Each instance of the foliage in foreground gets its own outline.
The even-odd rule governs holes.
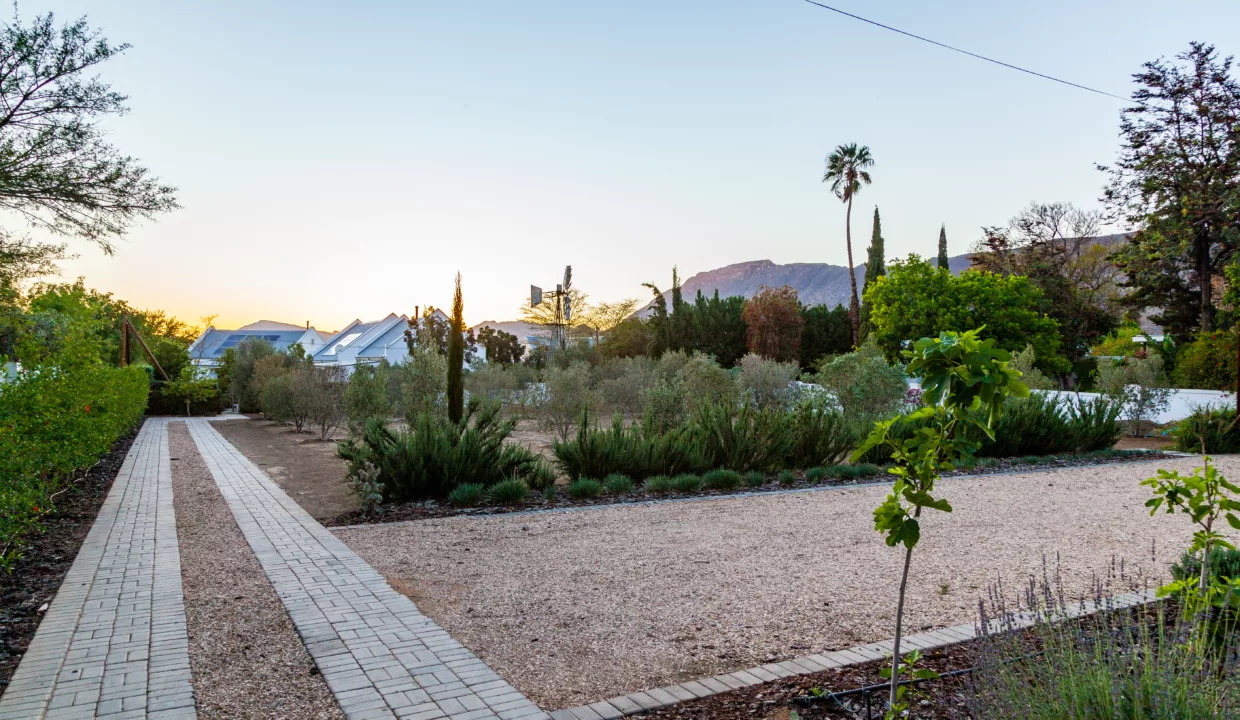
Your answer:
[[[952,507],[946,499],[932,496],[940,473],[971,462],[978,443],[967,439],[966,427],[992,437],[994,423],[1002,414],[1007,396],[1026,397],[1029,389],[1018,380],[1019,372],[1008,368],[1009,353],[995,346],[994,340],[979,338],[980,329],[960,333],[944,331],[936,338],[921,338],[906,355],[909,373],[922,378],[925,406],[906,415],[876,423],[872,432],[852,458],[855,463],[873,446],[884,445],[891,447],[894,466],[888,471],[896,477],[890,493],[874,511],[874,529],[883,535],[888,546],[904,545],[904,566],[898,593],[889,700],[889,717],[898,717],[908,706],[899,702],[900,648],[905,594],[913,550],[920,540],[920,516],[925,508],[951,513]],[[925,423],[911,439],[892,438],[891,427],[907,420]]]
[[[512,478],[537,478],[540,472],[538,456],[525,447],[504,442],[516,426],[513,420],[501,420],[497,405],[484,406],[474,399],[469,404],[460,423],[452,423],[438,415],[423,413],[412,421],[408,429],[392,431],[375,419],[368,421],[360,438],[352,438],[338,444],[338,453],[348,462],[350,473],[368,461],[379,469],[379,481],[383,483],[385,502],[444,498],[461,484],[474,483],[488,487]]]
[[[1143,608],[1098,613],[1080,621],[1041,622],[1030,632],[1008,632],[991,635],[981,641],[982,650],[969,681],[968,705],[972,716],[992,720],[1058,720],[1065,718],[1088,720],[1231,717],[1240,703],[1240,678],[1237,674],[1235,635],[1224,649],[1204,640],[1201,627],[1170,612],[1161,604],[1151,611]]]
[[[140,420],[147,402],[148,376],[140,367],[114,368],[83,355],[85,343],[70,342],[63,352],[28,364],[14,380],[0,383],[0,570],[9,570],[20,555],[20,538],[36,523],[39,516],[51,510],[53,497],[75,471],[92,466],[114,443]]]

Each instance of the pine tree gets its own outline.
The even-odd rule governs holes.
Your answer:
[[[459,423],[463,415],[464,406],[463,397],[464,332],[465,328],[463,316],[463,303],[460,272],[456,274],[451,322],[448,340],[448,364],[447,387],[448,412],[449,420],[454,423]]]
[[[946,269],[950,270],[947,249],[947,241],[945,229],[945,224],[941,226],[938,244],[938,267],[942,269]]]
[[[864,291],[870,287],[881,276],[885,275],[885,251],[881,228],[881,221],[878,208],[875,207],[873,222],[871,242],[868,251],[861,310],[861,329],[860,336],[863,340],[868,334],[871,328],[869,303],[864,301]]]

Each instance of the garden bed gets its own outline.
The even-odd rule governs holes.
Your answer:
[[[889,477],[882,468],[871,466],[843,466],[828,468],[828,475],[816,481],[806,478],[806,472],[795,472],[791,483],[782,483],[774,476],[768,477],[762,486],[739,488],[725,491],[703,489],[690,493],[652,493],[643,491],[639,485],[633,492],[622,495],[605,494],[590,498],[571,498],[564,487],[557,488],[554,497],[534,492],[518,503],[509,505],[489,505],[478,507],[455,507],[445,502],[432,500],[385,505],[379,515],[366,515],[359,511],[350,511],[320,521],[329,527],[396,522],[463,515],[486,515],[647,502],[690,497],[721,497],[808,489],[816,487],[849,487],[889,481]],[[1109,450],[1092,453],[1051,456],[996,459],[983,457],[976,468],[946,473],[942,477],[956,477],[1070,468],[1164,459],[1174,457],[1161,452],[1134,450]]]
[[[0,693],[6,687],[31,641],[43,616],[41,609],[53,599],[95,520],[140,426],[116,442],[109,452],[86,472],[75,479],[55,501],[55,512],[42,519],[42,531],[26,536],[23,556],[8,575],[0,572]]]
[[[868,663],[782,679],[638,714],[632,717],[659,719],[707,719],[732,720],[763,718],[770,720],[788,720],[794,710],[800,718],[825,718],[845,720],[878,720],[884,716],[885,691],[872,692],[868,719],[864,695],[856,695],[835,700],[820,699],[808,704],[797,701],[814,693],[837,693],[880,684],[886,682],[879,674],[889,661],[873,661]],[[916,685],[908,691],[915,717],[921,720],[960,720],[971,717],[965,706],[965,680],[960,674]],[[926,652],[918,666],[942,673],[970,668],[975,654],[972,643],[964,643]]]

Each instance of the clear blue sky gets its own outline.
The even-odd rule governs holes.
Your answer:
[[[875,203],[882,211],[888,255],[933,254],[940,224],[946,223],[951,253],[966,252],[983,225],[1000,224],[1033,199],[1094,207],[1105,177],[1093,167],[1116,156],[1119,102],[988,65],[792,0],[335,2],[42,2],[22,2],[23,17],[52,8],[64,20],[84,13],[112,39],[135,47],[103,68],[103,77],[131,98],[131,114],[108,122],[114,142],[178,188],[184,209],[137,228],[110,259],[80,241],[65,273],[143,306],[162,307],[188,320],[216,312],[224,326],[265,318],[336,328],[351,320],[449,303],[453,272],[463,272],[467,321],[514,318],[530,283],[552,285],[565,263],[573,264],[577,286],[599,300],[647,296],[642,281],[668,284],[673,263],[686,275],[744,260],[845,263],[843,208],[820,182],[824,156],[840,142],[867,143],[875,156],[874,184],[858,195],[854,213],[854,257],[862,262]],[[836,0],[840,7],[916,33],[1126,96],[1141,62],[1183,51],[1191,40],[1214,42],[1224,54],[1240,52],[1240,4],[1234,0],[999,3]]]

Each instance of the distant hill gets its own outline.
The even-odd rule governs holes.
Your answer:
[[[850,293],[847,267],[823,263],[794,263],[781,265],[768,260],[757,260],[730,265],[693,275],[682,284],[682,294],[686,301],[692,301],[699,289],[705,296],[711,296],[717,289],[721,297],[736,296],[752,297],[761,286],[778,287],[788,285],[796,289],[802,303],[808,305],[848,305]],[[949,257],[949,267],[953,273],[958,274],[970,266],[968,254]],[[863,292],[866,264],[860,264],[854,268],[859,294]],[[654,304],[653,300],[637,312],[640,317],[649,316]],[[670,303],[670,289],[663,293]],[[931,263],[937,263],[937,258],[931,258]]]
[[[528,336],[536,334],[539,327],[535,325],[521,321],[497,321],[489,320],[474,325],[470,329],[476,332],[484,327],[488,327],[514,335],[524,344]]]

